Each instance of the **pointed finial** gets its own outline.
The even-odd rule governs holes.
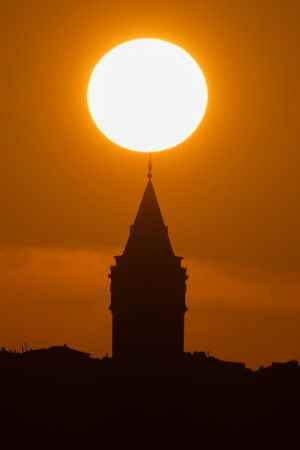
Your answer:
[[[148,156],[149,160],[148,158],[148,172],[147,176],[150,181],[152,177],[152,164],[151,153],[149,153]]]

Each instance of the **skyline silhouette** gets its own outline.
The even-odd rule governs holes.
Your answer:
[[[153,155],[155,166],[155,187],[179,255],[184,255],[189,274],[185,345],[187,351],[206,350],[224,360],[244,361],[251,367],[300,358],[300,310],[299,306],[300,284],[299,207],[299,141],[297,107],[299,102],[298,25],[299,5],[289,3],[285,9],[265,0],[234,6],[220,0],[217,10],[210,0],[204,6],[194,0],[189,1],[189,8],[178,2],[154,2],[146,8],[135,0],[125,3],[112,1],[104,7],[79,0],[74,4],[64,0],[44,6],[33,0],[22,9],[16,0],[4,3],[1,18],[3,72],[0,83],[3,106],[1,125],[1,154],[0,297],[0,345],[20,349],[25,341],[35,348],[67,343],[73,347],[100,356],[111,352],[111,319],[107,307],[109,292],[107,269],[111,264],[111,255],[120,255],[144,184],[145,155],[118,149],[99,134],[90,117],[86,101],[87,86],[91,71],[101,55],[119,43],[140,36],[157,36],[186,48],[201,64],[209,85],[210,100],[206,116],[199,130],[181,146],[169,152]]]
[[[36,440],[44,442],[44,448],[56,446],[94,445],[99,439],[99,432],[103,444],[114,446],[129,443],[133,446],[136,439],[156,446],[195,443],[200,435],[202,444],[215,448],[230,444],[232,449],[236,447],[251,448],[261,445],[290,445],[298,440],[298,413],[300,401],[300,369],[297,362],[275,363],[268,367],[253,371],[246,369],[244,364],[219,360],[202,352],[185,355],[185,362],[161,367],[151,361],[145,365],[145,359],[136,358],[134,365],[126,366],[110,358],[96,359],[85,353],[74,350],[66,346],[57,346],[48,349],[28,350],[21,353],[10,352],[4,349],[0,350],[0,383],[4,387],[0,404],[1,442],[15,448]]]
[[[108,3],[64,0],[47,2],[10,0],[1,4],[0,27],[1,70],[0,85],[1,100],[0,281],[0,444],[5,449],[35,448],[46,449],[136,448],[169,449],[195,447],[222,450],[226,448],[252,449],[296,448],[299,441],[300,380],[300,230],[299,123],[300,90],[299,85],[300,3],[254,0],[250,3],[233,0],[179,2],[174,0],[112,0]],[[179,45],[201,64],[209,92],[209,103],[201,126],[184,142],[169,151],[152,154],[156,177],[153,184],[151,164],[145,188],[144,171],[147,155],[119,148],[99,133],[89,113],[88,84],[98,59],[120,43],[142,37],[157,38]],[[180,131],[170,119],[183,113],[188,95],[170,95],[168,114],[157,105],[170,88],[165,84],[158,99],[150,88],[144,92],[153,107],[153,120],[146,121],[147,130]],[[139,124],[143,108],[133,108],[134,116],[122,115],[124,135],[143,132]],[[143,68],[147,87],[163,69],[159,61]],[[136,81],[132,82],[133,95],[122,85],[125,102],[142,101]],[[175,79],[176,62],[167,79],[173,87]],[[125,81],[126,65],[114,72]],[[124,112],[116,95],[117,112]],[[140,150],[140,142],[130,148]]]

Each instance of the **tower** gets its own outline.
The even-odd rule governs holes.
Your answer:
[[[168,228],[164,223],[153,185],[150,165],[147,185],[142,198],[134,223],[131,227],[128,240],[122,255],[115,257],[115,265],[111,267],[110,277],[111,281],[111,300],[110,309],[112,313],[112,336],[113,358],[127,361],[145,359],[149,361],[158,360],[166,361],[180,358],[184,351],[184,315],[187,308],[185,302],[187,271],[181,265],[181,257],[175,256],[168,234]]]

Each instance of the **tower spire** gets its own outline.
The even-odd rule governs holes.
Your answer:
[[[148,155],[148,172],[147,176],[150,181],[152,178],[152,163],[151,152],[149,152]]]
[[[147,263],[151,257],[161,258],[174,256],[174,254],[168,234],[167,228],[164,222],[163,218],[151,178],[150,179],[148,174],[148,181],[132,227],[130,233],[124,252],[125,256],[134,255],[141,259],[146,259]]]

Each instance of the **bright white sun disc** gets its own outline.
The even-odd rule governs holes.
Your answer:
[[[171,43],[156,39],[139,39],[129,41],[115,47],[102,57],[94,69],[89,82],[87,98],[90,112],[99,130],[110,140],[121,147],[131,150],[145,152],[152,152],[165,150],[176,146],[185,140],[193,133],[200,123],[205,113],[208,96],[206,81],[201,69],[197,63],[185,50]]]

